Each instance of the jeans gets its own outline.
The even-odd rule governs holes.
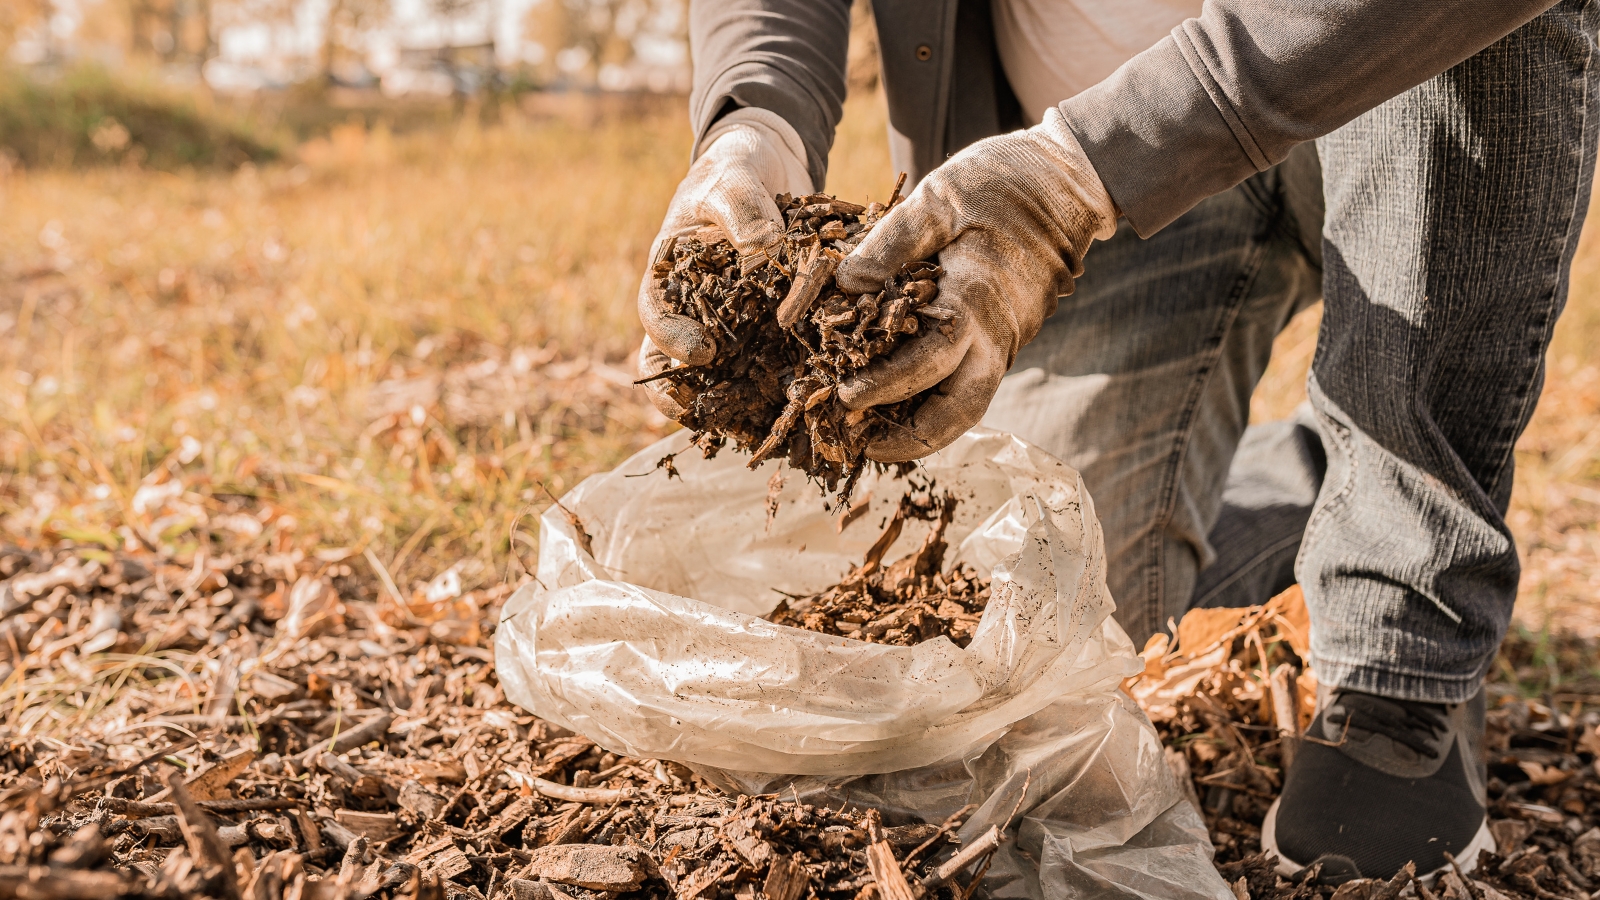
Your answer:
[[[1597,12],[1594,0],[1569,0],[1457,66],[1380,106],[1142,241],[1126,226],[1085,258],[1086,275],[1016,360],[983,421],[1046,447],[1082,471],[1105,530],[1108,580],[1122,626],[1140,643],[1192,606],[1257,603],[1298,578],[1312,617],[1312,661],[1323,684],[1410,700],[1461,703],[1476,692],[1509,623],[1521,567],[1504,517],[1512,484],[1513,446],[1532,413],[1542,384],[1545,349],[1566,297],[1570,267],[1593,181],[1597,128]],[[1270,357],[1272,340],[1292,316],[1321,297],[1326,304],[1305,407],[1291,422],[1246,428],[1250,396]]]

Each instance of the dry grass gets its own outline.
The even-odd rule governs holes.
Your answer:
[[[403,585],[466,559],[468,576],[484,584],[505,573],[514,525],[530,504],[615,461],[669,427],[624,386],[638,334],[632,298],[650,240],[685,162],[689,140],[680,102],[593,113],[585,110],[400,136],[348,127],[303,148],[300,160],[226,174],[171,175],[130,169],[10,172],[0,183],[0,411],[10,425],[0,435],[0,535],[11,542],[162,546],[183,562],[221,536],[285,554],[373,547]],[[1591,597],[1600,582],[1600,372],[1583,353],[1600,329],[1600,249],[1585,237],[1540,412],[1523,442],[1512,520],[1528,559],[1520,621],[1537,632],[1551,626],[1600,631]],[[881,198],[891,185],[881,96],[852,98],[833,159],[829,190],[850,199]],[[1257,419],[1282,416],[1299,401],[1315,338],[1315,310],[1291,324],[1253,404]],[[184,489],[174,497],[157,496],[169,479]]]
[[[646,251],[683,163],[689,139],[677,108],[590,121],[578,118],[396,137],[349,127],[305,148],[303,164],[181,177],[134,170],[13,172],[0,186],[6,213],[0,223],[0,393],[10,427],[0,439],[5,531],[12,540],[164,543],[181,557],[191,554],[208,527],[253,532],[279,550],[376,544],[395,568],[427,574],[465,557],[479,559],[486,574],[505,554],[510,526],[544,481],[555,492],[661,433],[666,424],[632,397],[624,360],[638,340],[632,299]],[[138,513],[138,491],[170,477],[181,481],[193,508],[185,520],[163,521]],[[260,517],[263,530],[228,515],[236,509]]]

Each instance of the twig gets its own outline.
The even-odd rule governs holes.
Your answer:
[[[641,385],[672,376],[677,375],[689,370],[694,369],[699,367],[691,365],[683,365],[668,368],[649,376],[632,381],[633,385]]]
[[[196,805],[205,812],[225,814],[254,811],[283,811],[303,808],[304,801],[285,798],[247,798],[227,800],[196,801]],[[108,796],[104,801],[104,808],[113,814],[133,818],[144,818],[176,814],[177,808],[173,802],[148,802]]]
[[[581,549],[590,556],[594,555],[592,543],[592,537],[586,529],[580,517],[574,512],[568,508],[553,494],[545,483],[539,482],[541,488],[563,515],[567,522],[574,530]]]
[[[961,850],[923,879],[921,884],[924,889],[930,889],[946,881],[966,868],[980,857],[997,849],[1000,842],[1000,829],[998,825],[993,825],[971,844]]]
[[[389,571],[373,551],[369,545],[363,551],[364,556],[375,573],[379,578],[400,612],[410,623],[420,625],[420,621],[414,617],[402,596]]]
[[[191,855],[198,861],[206,862],[217,870],[215,876],[220,886],[222,895],[229,900],[239,900],[240,894],[236,871],[226,845],[218,834],[212,822],[190,796],[185,786],[185,779],[182,771],[171,771],[165,781],[177,811],[178,821]]]
[[[533,790],[551,799],[595,805],[608,805],[621,802],[632,795],[632,791],[600,788],[586,788],[563,785],[539,777],[516,772],[511,772],[513,779],[524,783]]]
[[[964,820],[966,816],[977,808],[977,804],[967,804],[942,822],[935,833],[905,856],[903,863],[906,868],[911,868],[918,857],[942,837],[948,834],[959,820]]]
[[[1292,667],[1286,662],[1274,669],[1268,681],[1274,714],[1280,737],[1279,757],[1285,771],[1292,764],[1297,748],[1296,742],[1299,736],[1299,723]]]
[[[341,753],[355,748],[385,736],[394,718],[390,715],[385,713],[369,719],[360,725],[340,734],[326,742],[320,741],[295,757],[298,762],[308,765],[324,752]]]
[[[982,862],[964,891],[961,900],[969,900],[981,884],[994,858],[994,851],[985,855]]]
[[[907,173],[903,171],[899,173],[894,188],[886,205],[886,209],[892,209],[902,200],[901,193],[907,179]]]
[[[1031,785],[1032,772],[1030,767],[1026,773],[1024,783],[1018,799],[1010,815],[1007,817],[1004,830],[1009,832],[1026,798],[1028,789]]]

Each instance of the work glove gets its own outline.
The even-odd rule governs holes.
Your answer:
[[[708,225],[721,226],[741,255],[759,253],[781,242],[785,226],[774,199],[780,192],[800,196],[813,193],[804,146],[794,128],[770,110],[746,107],[732,111],[719,120],[701,141],[702,151],[679,186],[649,256],[652,263],[670,238],[687,236]],[[716,338],[700,321],[673,313],[658,286],[652,264],[646,268],[638,294],[639,313],[646,335],[640,350],[638,369],[640,378],[656,375],[676,361],[691,365],[709,364],[716,352]],[[669,418],[680,419],[685,409],[671,396],[672,382],[659,380],[644,385],[652,404]]]
[[[897,403],[936,385],[939,389],[914,412],[910,425],[870,444],[866,456],[883,463],[911,461],[943,448],[979,422],[1019,348],[1034,337],[1062,295],[1070,294],[1090,242],[1112,236],[1119,213],[1059,110],[1051,109],[1040,126],[983,140],[959,152],[928,175],[902,203],[892,210],[839,266],[836,280],[849,293],[876,291],[906,263],[937,255],[944,272],[935,304],[954,310],[953,330],[924,329],[895,352],[842,383],[837,396],[851,409]]]

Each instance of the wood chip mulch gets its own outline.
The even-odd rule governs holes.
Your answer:
[[[1275,861],[1260,853],[1261,823],[1281,786],[1281,772],[1299,731],[1310,724],[1315,705],[1316,677],[1303,665],[1308,651],[1309,619],[1297,587],[1262,607],[1249,610],[1203,610],[1190,613],[1180,624],[1175,647],[1159,636],[1146,650],[1147,669],[1129,689],[1151,716],[1166,743],[1169,766],[1186,778],[1217,847],[1217,867],[1239,897],[1260,900],[1393,900],[1402,896],[1433,900],[1600,900],[1600,683],[1580,680],[1538,700],[1522,699],[1504,682],[1491,682],[1486,743],[1489,759],[1490,826],[1498,845],[1469,876],[1447,871],[1428,887],[1406,872],[1390,881],[1360,880],[1336,887],[1316,884],[1313,872],[1291,880],[1274,874]],[[1512,669],[1523,648],[1511,645],[1502,656],[1503,668]]]
[[[506,704],[494,675],[489,633],[509,585],[470,591],[454,569],[403,594],[365,553],[204,555],[184,560],[90,548],[0,549],[0,895],[51,900],[206,897],[240,900],[370,897],[586,900],[657,897],[679,900],[908,900],[978,896],[988,855],[1002,836],[993,832],[963,848],[954,841],[959,823],[880,822],[871,812],[814,807],[781,796],[729,797],[671,761],[621,758]],[[1326,887],[1278,877],[1258,850],[1260,820],[1278,789],[1287,731],[1305,724],[1315,686],[1302,664],[1306,631],[1304,606],[1291,593],[1255,610],[1189,616],[1175,645],[1150,647],[1146,673],[1129,685],[1169,743],[1169,765],[1186,775],[1218,848],[1217,866],[1238,897],[1358,900],[1600,900],[1600,687],[1581,683],[1536,700],[1514,698],[1503,686],[1490,714],[1491,820],[1499,846],[1469,878],[1449,873],[1427,888],[1407,877]]]
[[[774,623],[876,643],[906,646],[944,636],[962,648],[969,645],[990,595],[990,581],[964,562],[947,570],[943,561],[949,546],[944,538],[959,501],[933,484],[913,483],[858,566],[853,567],[838,584],[812,595],[784,599],[766,618]],[[883,556],[901,535],[906,520],[928,520],[934,524],[917,549],[891,564],[882,563]]]
[[[820,808],[783,797],[729,797],[671,761],[622,758],[508,705],[497,685],[487,635],[507,588],[466,592],[449,572],[407,597],[355,572],[362,559],[198,557],[187,564],[96,552],[0,550],[0,657],[8,658],[7,709],[0,721],[0,896],[68,900],[204,897],[244,900],[381,897],[570,900],[658,897],[678,900],[967,897],[1000,839],[995,831],[962,848],[953,836],[961,821],[885,824],[871,811]]]

